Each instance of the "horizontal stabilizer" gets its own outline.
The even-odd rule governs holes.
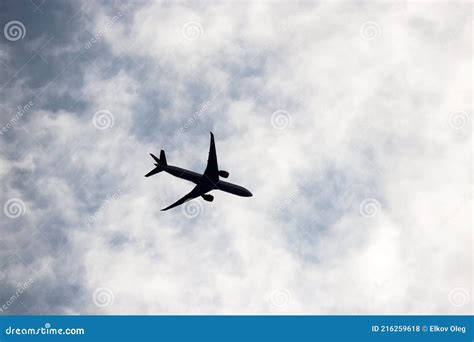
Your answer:
[[[151,171],[145,175],[145,177],[149,177],[153,175],[162,171],[163,171],[162,167],[160,166],[166,166],[167,164],[164,150],[161,150],[160,154],[160,158],[156,157],[154,154],[150,153],[151,157],[154,159],[156,168]]]
[[[162,171],[162,170],[158,165],[157,167],[145,175],[145,177],[149,177]]]
[[[157,164],[160,164],[160,159],[154,155],[150,153],[151,157],[154,159]]]

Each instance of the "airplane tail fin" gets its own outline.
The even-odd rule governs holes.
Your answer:
[[[161,150],[160,155],[160,164],[163,165],[167,165],[166,157],[165,155],[165,151],[163,150]]]
[[[166,166],[167,164],[165,153],[165,151],[163,150],[161,150],[159,158],[153,154],[151,152],[150,154],[153,159],[154,159],[156,163],[154,164],[157,165]]]
[[[164,150],[161,150],[160,154],[160,158],[159,158],[154,155],[150,153],[151,157],[155,160],[155,169],[154,169],[145,175],[145,177],[149,177],[162,171],[163,171],[161,167],[162,166],[166,166],[167,164],[166,158]]]

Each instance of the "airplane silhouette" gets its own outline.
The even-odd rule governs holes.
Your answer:
[[[229,175],[228,171],[219,170],[218,166],[213,133],[211,131],[210,145],[207,166],[203,174],[201,174],[188,170],[167,164],[166,158],[164,150],[161,150],[159,158],[150,153],[151,157],[156,161],[154,169],[144,176],[149,177],[162,171],[164,171],[176,177],[190,181],[197,185],[186,195],[171,205],[163,209],[163,211],[173,208],[200,196],[207,201],[212,202],[214,197],[207,193],[213,190],[221,190],[236,195],[246,197],[251,197],[253,193],[241,186],[220,180],[219,177],[227,178]]]

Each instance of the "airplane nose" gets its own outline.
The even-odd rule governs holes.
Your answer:
[[[246,189],[245,197],[252,197],[253,195],[251,192]]]

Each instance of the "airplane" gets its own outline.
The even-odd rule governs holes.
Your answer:
[[[151,157],[155,160],[155,168],[144,176],[149,177],[162,171],[164,171],[176,177],[187,180],[197,185],[187,194],[176,202],[161,210],[164,211],[168,210],[198,197],[202,197],[205,201],[212,202],[214,197],[207,193],[213,190],[219,190],[243,197],[251,197],[252,193],[244,187],[221,180],[220,177],[225,178],[229,177],[229,172],[223,170],[219,170],[217,160],[216,151],[213,132],[210,132],[210,146],[207,164],[206,168],[203,174],[198,173],[168,164],[166,158],[164,150],[161,150],[159,158],[150,153]]]

